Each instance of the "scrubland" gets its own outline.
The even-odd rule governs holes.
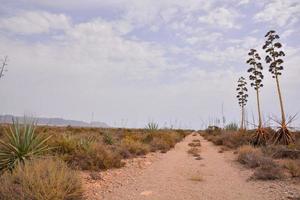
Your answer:
[[[174,147],[176,143],[182,140],[190,131],[164,129],[144,129],[102,128],[59,127],[54,127],[42,126],[34,127],[34,133],[30,139],[26,134],[25,127],[21,126],[13,138],[11,132],[16,132],[13,126],[9,130],[9,125],[1,126],[0,139],[4,142],[0,144],[0,159],[1,171],[0,180],[1,184],[0,191],[0,199],[7,200],[19,199],[50,200],[56,199],[75,200],[84,199],[83,194],[82,180],[78,175],[80,171],[96,172],[124,166],[124,160],[147,154],[150,152],[159,152],[164,153]],[[38,143],[34,138],[45,138],[44,143]],[[41,152],[36,152],[31,147],[43,147]],[[16,135],[20,136],[17,140],[13,140]],[[5,151],[8,148],[14,150]],[[11,144],[12,140],[17,142]],[[10,166],[5,166],[8,162]],[[11,146],[4,146],[8,144]]]
[[[219,129],[215,130],[207,130],[201,133],[202,136],[216,145],[220,145],[221,147],[220,153],[227,150],[233,150],[237,155],[237,161],[243,165],[248,168],[254,169],[254,172],[251,178],[256,179],[263,180],[286,179],[293,179],[297,182],[300,182],[300,132],[294,132],[295,136],[295,143],[287,145],[281,145],[272,143],[272,136],[276,132],[270,128],[267,129],[269,136],[269,141],[264,145],[253,145],[253,137],[255,137],[255,130],[251,130],[247,131],[243,130],[242,131],[234,130],[223,130]]]

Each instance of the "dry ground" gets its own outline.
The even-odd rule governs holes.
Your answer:
[[[235,161],[235,155],[231,152],[219,153],[219,148],[215,146],[198,135],[196,136],[189,135],[173,149],[165,154],[152,154],[148,155],[143,158],[138,158],[129,162],[126,167],[119,169],[107,171],[99,174],[103,180],[87,180],[85,185],[87,190],[87,195],[88,199],[101,200],[254,200],[265,200],[298,199],[300,192],[300,185],[292,184],[286,181],[254,181],[249,179],[252,173],[251,170],[245,169]],[[197,160],[191,155],[186,152],[191,148],[187,145],[195,139],[200,139],[201,143],[201,160]]]

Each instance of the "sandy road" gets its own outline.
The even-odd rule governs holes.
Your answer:
[[[109,192],[102,193],[99,199],[110,200],[254,200],[271,200],[288,199],[289,194],[285,191],[285,187],[279,182],[248,181],[252,171],[244,169],[234,162],[234,156],[232,152],[224,153],[218,153],[218,148],[198,135],[196,136],[189,135],[181,142],[176,145],[175,148],[165,154],[159,159],[143,170],[138,176],[117,188],[111,188]],[[195,160],[195,158],[186,152],[191,148],[187,145],[194,139],[200,139],[202,146],[200,147],[202,160]],[[203,180],[191,180],[199,178]],[[116,181],[119,177],[115,177]]]

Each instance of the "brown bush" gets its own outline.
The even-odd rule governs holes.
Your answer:
[[[222,135],[223,145],[228,147],[231,148],[235,149],[241,146],[245,145],[249,145],[251,142],[251,133],[249,132],[237,131],[239,132],[226,132]]]
[[[107,147],[98,144],[94,144],[91,148],[86,150],[84,149],[76,149],[72,154],[66,155],[63,156],[63,158],[72,168],[84,170],[89,170],[98,171],[102,169],[117,168],[118,168],[124,165],[123,164],[121,160],[122,158],[120,154],[116,151],[112,151]]]
[[[299,159],[300,157],[300,150],[293,148],[293,146],[275,145],[270,145],[272,146],[267,146],[263,148],[263,151],[265,154],[277,159],[282,158],[295,159]]]
[[[238,155],[237,159],[241,164],[246,165],[246,166],[251,168],[255,168],[259,166],[260,166],[260,161],[262,157],[262,153],[259,148],[255,148],[249,145],[247,145],[240,147],[238,150]]]
[[[158,150],[165,151],[167,151],[172,148],[173,144],[170,144],[166,141],[162,139],[155,137],[156,138],[152,138],[154,139],[149,143],[151,151],[154,152]]]
[[[81,183],[79,178],[75,172],[71,170],[61,161],[50,159],[44,159],[42,160],[27,161],[25,164],[14,169],[13,173],[8,173],[3,174],[0,178],[1,185],[0,190],[0,199],[7,200],[52,200],[56,199],[71,200],[78,200],[82,199],[82,195],[83,193]]]
[[[246,145],[251,143],[251,131],[246,132],[242,131],[217,131],[211,133],[203,132],[201,135],[206,139],[209,141],[210,141],[217,145],[223,145],[228,147],[232,149],[235,149],[243,145]]]
[[[283,172],[279,165],[278,165],[273,161],[271,159],[267,159],[262,163],[261,162],[260,167],[257,168],[254,173],[252,177],[252,178],[256,179],[265,180],[271,180],[280,179],[284,177]]]
[[[222,135],[217,135],[211,138],[211,142],[212,142],[216,145],[223,145],[223,141],[224,137],[223,139]]]
[[[149,145],[145,144],[138,140],[136,140],[131,137],[125,137],[121,142],[121,148],[124,149],[128,150],[131,154],[136,155],[144,155],[150,151],[150,149]]]
[[[292,177],[300,177],[300,161],[289,160],[291,161],[287,161],[284,165],[284,167],[288,170]]]

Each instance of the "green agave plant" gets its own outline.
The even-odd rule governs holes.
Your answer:
[[[145,129],[152,130],[158,130],[159,126],[158,123],[153,122],[149,122],[146,126]]]
[[[23,124],[19,124],[17,120],[13,119],[13,123],[5,133],[6,138],[4,140],[0,140],[0,171],[7,170],[12,170],[16,165],[20,163],[24,164],[26,160],[30,158],[35,155],[39,155],[44,152],[50,149],[46,143],[50,138],[52,136],[44,137],[35,133],[36,124],[33,122],[28,124],[25,119]]]

